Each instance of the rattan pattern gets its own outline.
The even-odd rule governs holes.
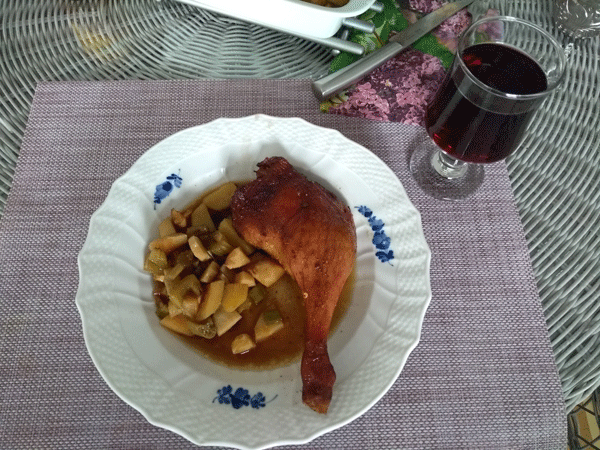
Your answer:
[[[35,86],[41,80],[158,79],[215,78],[278,78],[317,77],[326,74],[331,54],[330,49],[301,39],[194,8],[171,0],[4,0],[0,9],[0,215],[9,192]],[[534,21],[557,36],[568,53],[569,65],[565,87],[540,111],[518,153],[508,163],[513,189],[525,230],[568,410],[587,397],[600,385],[600,141],[600,38],[576,42],[559,34],[551,20],[551,1],[514,0],[509,2],[498,2],[502,13]]]

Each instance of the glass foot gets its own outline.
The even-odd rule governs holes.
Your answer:
[[[436,199],[449,200],[459,200],[467,198],[477,191],[483,182],[484,172],[483,166],[479,164],[470,164],[455,160],[445,154],[432,142],[424,142],[416,148],[411,156],[409,166],[412,175],[419,186],[426,194]]]

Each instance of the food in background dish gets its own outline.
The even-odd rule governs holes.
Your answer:
[[[319,413],[326,413],[332,397],[332,389],[335,382],[335,372],[328,355],[327,343],[332,317],[346,281],[353,269],[356,256],[356,230],[350,209],[333,194],[321,186],[298,173],[288,161],[280,157],[272,157],[258,163],[257,179],[241,187],[234,193],[231,204],[232,217],[235,230],[251,245],[261,248],[275,258],[296,281],[302,292],[306,317],[304,350],[301,367],[303,383],[303,402]]]

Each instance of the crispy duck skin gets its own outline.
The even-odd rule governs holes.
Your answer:
[[[321,186],[298,173],[286,159],[279,157],[269,157],[258,164],[257,179],[235,191],[231,204],[233,223],[239,234],[251,244],[264,250],[277,260],[296,281],[303,294],[306,313],[305,334],[305,347],[301,364],[301,374],[303,382],[303,402],[319,413],[326,413],[330,403],[336,376],[327,351],[327,341],[333,313],[345,283],[353,268],[356,255],[356,230],[350,209],[333,194]]]

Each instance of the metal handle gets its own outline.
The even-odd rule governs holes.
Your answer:
[[[365,53],[365,48],[361,45],[357,43],[340,38],[334,36],[334,37],[325,38],[305,37],[304,38],[339,51],[343,51],[357,55],[361,55]]]
[[[393,57],[404,48],[401,44],[394,42],[390,42],[375,52],[371,53],[349,65],[312,83],[313,91],[316,97],[322,101],[338,93],[376,68]]]
[[[375,29],[375,25],[373,23],[369,22],[353,17],[349,17],[342,19],[342,26],[350,27],[363,32],[368,33],[373,33]]]
[[[379,13],[383,11],[384,9],[384,4],[378,1],[377,1],[373,3],[373,5],[369,8],[372,10]]]

